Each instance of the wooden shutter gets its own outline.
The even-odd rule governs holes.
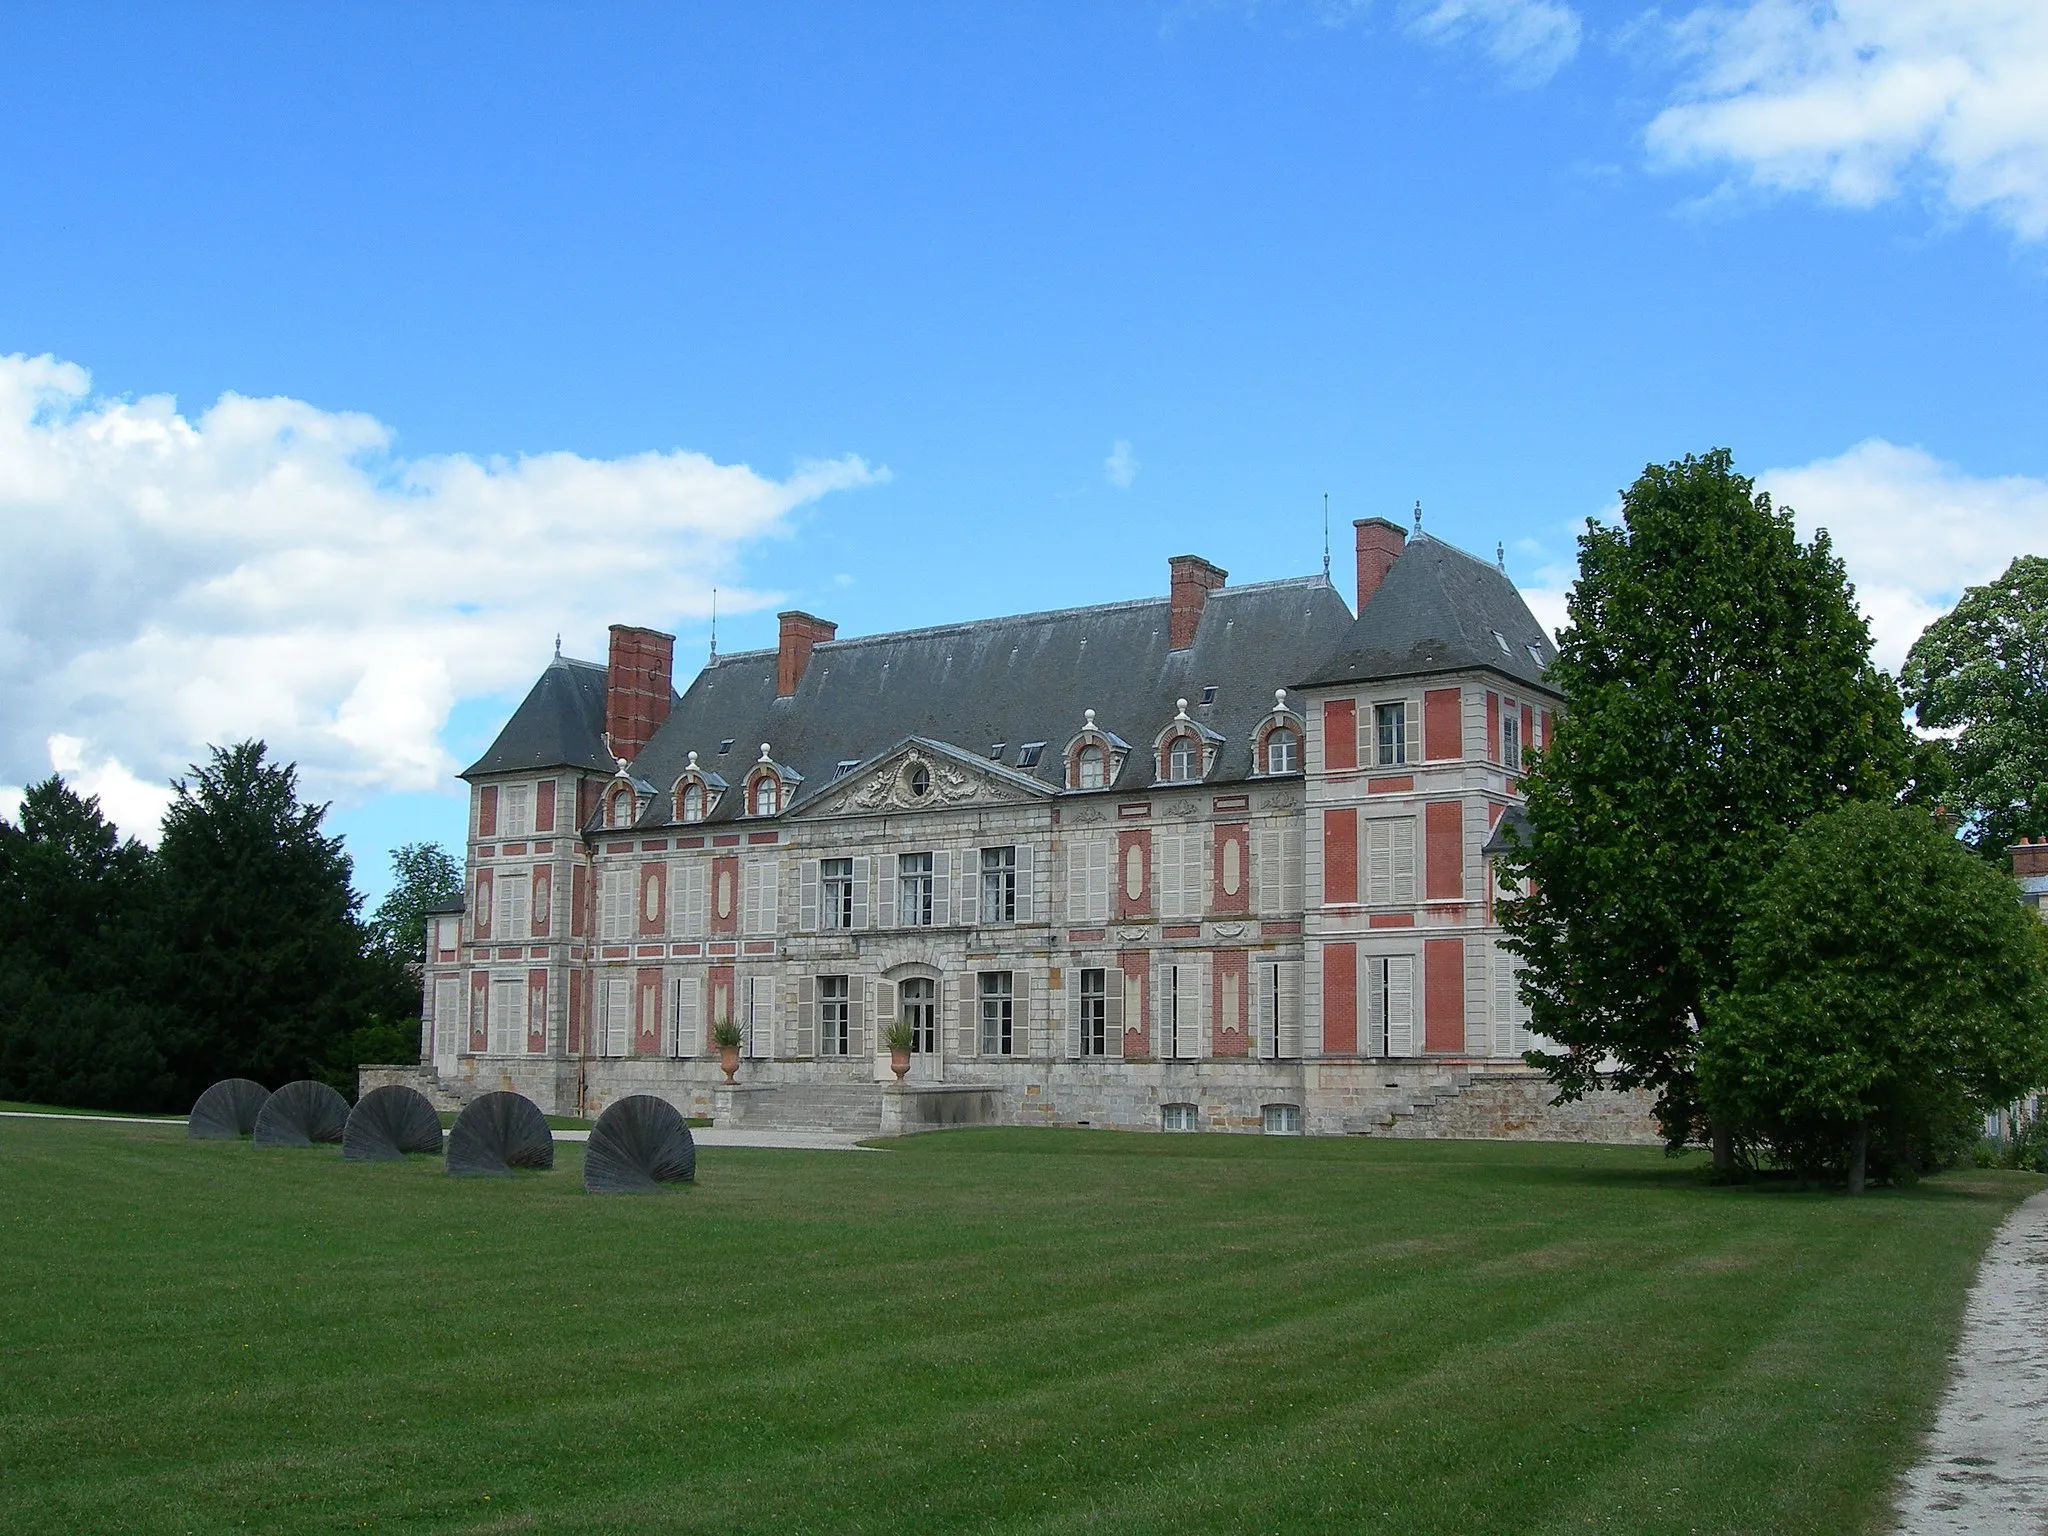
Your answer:
[[[1157,909],[1161,918],[1170,921],[1182,917],[1182,899],[1181,884],[1182,862],[1180,843],[1185,833],[1178,829],[1162,829],[1154,838],[1158,868],[1155,876]]]
[[[630,979],[620,975],[606,975],[603,984],[603,1056],[622,1057],[627,1054],[627,1036],[630,1023],[631,999]]]
[[[806,859],[801,862],[799,927],[805,932],[817,932],[820,924],[820,860]]]
[[[885,1031],[898,1017],[899,1002],[897,986],[889,981],[877,979],[875,986],[876,999],[874,1012],[875,1048],[878,1052],[883,1047]]]
[[[1106,965],[1104,971],[1105,993],[1105,1054],[1108,1059],[1121,1059],[1123,1055],[1124,1001],[1127,979],[1119,966]]]
[[[1200,826],[1191,826],[1183,830],[1181,851],[1182,865],[1181,885],[1184,916],[1193,919],[1200,918],[1207,907],[1206,897],[1209,888],[1208,861],[1205,855],[1206,833]]]
[[[1285,960],[1276,963],[1279,985],[1278,1055],[1282,1059],[1298,1059],[1303,1055],[1301,985],[1302,962],[1298,960]]]
[[[1393,847],[1391,829],[1394,823],[1384,820],[1373,820],[1366,823],[1366,867],[1365,900],[1369,905],[1391,905],[1393,898]]]
[[[1080,980],[1083,967],[1078,963],[1068,965],[1065,974],[1065,1058],[1078,1061],[1083,1055]]]
[[[434,1009],[435,1019],[435,1053],[445,1055],[455,1054],[460,1050],[459,1037],[461,1021],[461,983],[458,977],[443,977],[436,981]]]
[[[818,1007],[816,982],[813,976],[807,974],[798,978],[795,1034],[791,1054],[801,1057],[810,1057],[818,1054],[818,1038],[817,1029]]]
[[[674,1052],[679,1057],[699,1055],[703,1048],[702,1013],[702,978],[694,972],[678,977],[673,985],[674,1003]]]
[[[978,1056],[978,976],[970,971],[959,978],[954,984],[957,988],[958,1054],[963,1059]]]
[[[1080,835],[1067,837],[1065,844],[1066,872],[1066,910],[1068,923],[1078,925],[1089,921],[1089,860],[1087,839]]]
[[[1195,997],[1193,1026],[1185,1053],[1191,1060],[1209,1057],[1213,1037],[1212,1012],[1212,997],[1213,983],[1210,960],[1206,956],[1192,965]]]
[[[1260,914],[1274,914],[1283,910],[1281,895],[1282,869],[1281,826],[1264,822],[1256,828],[1254,847],[1254,881],[1256,909]]]
[[[848,1057],[857,1058],[872,1054],[866,1043],[866,1020],[868,1011],[867,978],[852,975],[848,980]]]
[[[1417,838],[1415,818],[1396,819],[1391,824],[1392,850],[1392,901],[1397,904],[1412,904],[1416,899]]]
[[[1019,844],[1014,851],[1016,860],[1014,920],[1020,924],[1033,922],[1034,850],[1031,845]]]
[[[1090,875],[1089,894],[1091,922],[1105,923],[1110,919],[1112,900],[1111,889],[1113,865],[1115,861],[1115,840],[1109,833],[1092,835],[1090,839]]]
[[[1414,1054],[1414,995],[1413,978],[1414,962],[1412,956],[1394,956],[1386,958],[1386,997],[1385,1001],[1388,1053],[1394,1056],[1408,1056]]]
[[[861,856],[853,859],[852,926],[855,930],[866,930],[870,925],[870,885],[873,878],[874,858]]]
[[[1422,723],[1422,710],[1416,707],[1416,701],[1409,701],[1404,708],[1405,762],[1411,766],[1422,762],[1420,730]]]
[[[1281,828],[1281,911],[1300,912],[1304,905],[1304,849],[1305,827],[1300,821],[1290,818]]]
[[[951,851],[943,849],[934,851],[932,858],[932,920],[934,924],[948,924],[953,921],[952,892],[950,880]],[[970,908],[966,921],[972,921],[972,913]]]
[[[897,910],[898,904],[898,858],[893,854],[880,857],[880,909],[879,926],[886,929],[898,926]]]

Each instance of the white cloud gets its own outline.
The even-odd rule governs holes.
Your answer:
[[[2048,482],[2027,477],[1976,478],[1920,449],[1871,438],[1836,457],[1760,474],[1757,482],[1781,505],[1792,507],[1803,536],[1826,526],[1873,627],[1875,660],[1896,675],[1908,649],[1928,623],[1951,608],[1965,587],[1995,579],[2017,554],[2048,554]]]
[[[782,481],[682,450],[598,461],[563,452],[483,462],[463,455],[403,460],[380,422],[291,400],[228,396],[189,419],[166,397],[94,399],[85,370],[51,358],[0,357],[0,538],[0,782],[26,782],[52,767],[91,779],[127,831],[146,832],[149,786],[177,774],[209,744],[258,735],[300,765],[309,793],[351,801],[379,791],[441,787],[456,767],[436,737],[456,699],[524,685],[546,663],[556,631],[600,661],[609,621],[663,623],[705,615],[714,582],[728,612],[769,601],[726,580],[745,541],[784,530],[789,512],[832,491],[887,478],[855,457],[802,466]]]
[[[1745,4],[1699,7],[1674,24],[1672,39],[1694,68],[1675,101],[1646,130],[1651,153],[1667,165],[1729,165],[1757,188],[1813,193],[1849,206],[1867,207],[1919,186],[1953,211],[1988,213],[2027,240],[2048,236],[2048,5],[2039,0],[1833,0],[1748,0]]]
[[[1128,440],[1119,439],[1114,444],[1111,452],[1104,462],[1104,473],[1110,484],[1120,489],[1127,488],[1134,482],[1141,465]]]
[[[174,797],[168,783],[144,782],[113,757],[101,757],[97,762],[89,758],[86,743],[75,736],[52,735],[47,742],[50,765],[74,792],[85,798],[98,797],[102,813],[124,831],[154,844],[161,821]]]
[[[1516,86],[1537,86],[1548,81],[1577,54],[1582,30],[1578,13],[1558,0],[1426,0],[1410,17],[1407,28],[1415,36],[1438,45],[1467,44],[1478,47]]]

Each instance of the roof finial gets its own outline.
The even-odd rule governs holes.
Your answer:
[[[689,771],[699,771],[698,754],[694,749],[689,752],[686,767]]]
[[[709,656],[710,662],[715,663],[717,659],[716,634],[717,606],[718,589],[714,586],[711,592],[711,606]]]
[[[759,761],[763,763],[771,762],[770,753],[770,743],[764,742],[760,744],[760,754]]]
[[[1329,526],[1329,497],[1327,491],[1323,496],[1323,572],[1326,582],[1330,579],[1331,565]]]
[[[558,631],[555,637],[554,648],[554,657],[558,662],[562,656],[562,651],[561,644],[562,640],[561,633]]]
[[[1094,709],[1090,708],[1084,711],[1084,730],[1096,730],[1096,713]]]
[[[1188,722],[1187,707],[1188,701],[1185,697],[1177,699],[1177,713],[1175,718],[1176,722]]]
[[[1286,695],[1287,691],[1283,688],[1277,688],[1275,692],[1275,711],[1284,711],[1286,707]]]
[[[1423,515],[1421,502],[1417,500],[1414,505],[1413,517],[1414,533],[1418,535],[1422,532]]]
[[[1504,543],[1497,542],[1496,565],[1501,574],[1505,575]]]

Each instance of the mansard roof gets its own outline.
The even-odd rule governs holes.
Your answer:
[[[615,761],[607,752],[604,744],[607,672],[603,665],[565,658],[557,654],[482,757],[462,774],[464,778],[553,767],[589,768],[609,773],[615,770]]]
[[[1556,647],[1505,574],[1494,565],[1419,533],[1408,541],[1330,659],[1305,675],[1303,686],[1319,686],[1471,668],[1489,669],[1521,683],[1556,693],[1546,675]],[[1543,660],[1531,658],[1532,645]]]
[[[765,650],[725,656],[699,674],[635,763],[636,774],[666,788],[680,776],[690,750],[736,779],[767,741],[775,758],[805,775],[790,808],[800,808],[830,788],[843,761],[868,762],[911,737],[942,743],[1053,788],[1064,782],[1064,749],[1092,707],[1102,730],[1149,742],[1187,698],[1190,716],[1223,736],[1224,746],[1207,783],[1243,779],[1253,771],[1252,733],[1272,709],[1273,691],[1320,667],[1352,626],[1349,610],[1325,578],[1317,576],[1210,591],[1192,647],[1169,649],[1169,600],[1161,597],[819,643],[792,698],[776,698],[777,652]],[[1149,752],[1131,752],[1114,789],[1150,785],[1155,771]],[[725,796],[710,821],[733,820],[741,811],[738,796]],[[1021,767],[1019,748],[1043,742],[1037,765]],[[1198,703],[1209,685],[1217,689],[1212,705]]]

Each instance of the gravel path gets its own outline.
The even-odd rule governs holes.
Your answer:
[[[1907,1476],[1897,1498],[1899,1536],[2039,1536],[2048,1530],[2048,1191],[2026,1200],[1996,1232],[1973,1286],[1947,1392],[1920,1462]]]

